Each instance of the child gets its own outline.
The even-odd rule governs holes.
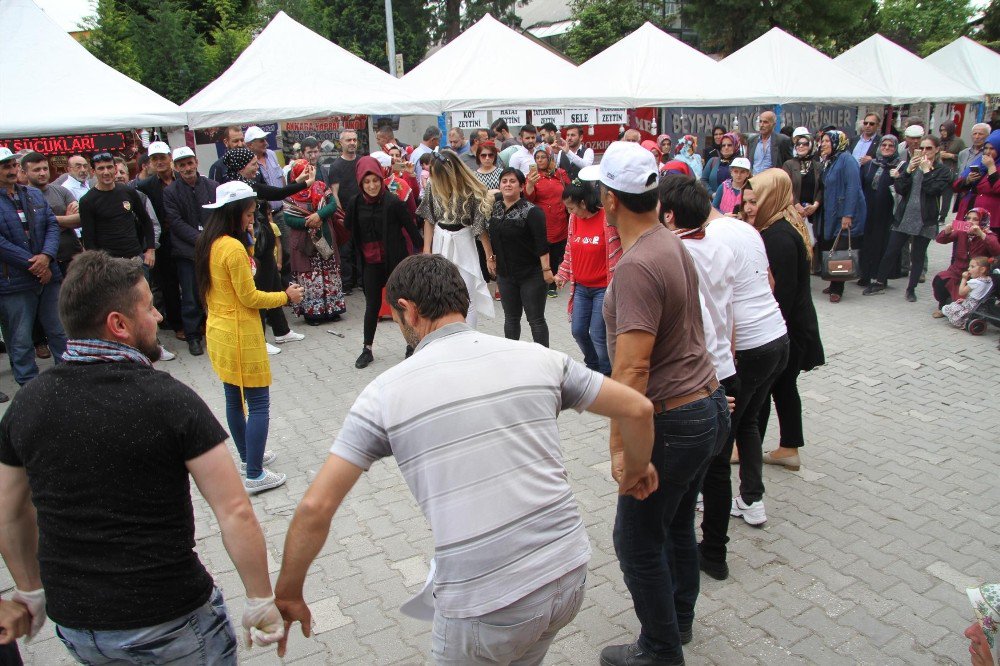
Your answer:
[[[962,273],[961,281],[958,288],[959,300],[941,307],[941,311],[956,328],[964,328],[969,315],[988,294],[992,285],[992,281],[988,275],[989,269],[989,258],[984,256],[977,256],[970,260],[968,270]]]

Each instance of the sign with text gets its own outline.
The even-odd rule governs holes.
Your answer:
[[[628,120],[628,116],[627,109],[598,109],[598,124],[626,124]]]
[[[99,133],[6,139],[0,140],[0,144],[15,152],[26,149],[48,155],[70,155],[78,153],[87,154],[106,151],[117,152],[125,151],[132,143],[125,133],[116,132],[112,133]]]
[[[480,110],[481,111],[461,111],[452,113],[452,127],[460,128],[464,130],[485,127],[489,127],[488,112]]]
[[[567,124],[586,125],[593,125],[597,123],[597,110],[592,108],[573,108],[565,110],[565,119]]]
[[[525,119],[526,114],[525,109],[497,109],[493,111],[494,120],[502,118],[512,130],[516,126],[521,126],[527,123]]]
[[[222,157],[227,150],[222,140],[227,130],[226,126],[203,128],[194,130],[194,140],[196,145],[214,144],[216,151],[218,157]],[[280,149],[276,135],[278,130],[278,123],[273,122],[271,123],[248,123],[239,125],[244,132],[252,125],[256,125],[262,130],[267,133],[265,140],[269,149],[274,150]]]
[[[354,130],[357,134],[359,142],[357,154],[364,155],[368,153],[368,115],[339,115],[325,118],[299,121],[290,121],[283,123],[280,135],[282,147],[287,162],[293,158],[293,145],[312,135],[319,141],[321,153],[318,161],[320,165],[327,165],[340,155],[341,149],[339,141],[341,133],[347,130]]]
[[[728,130],[736,129],[745,135],[757,132],[760,113],[773,109],[769,106],[740,106],[691,109],[681,108],[665,108],[666,119],[661,131],[676,137],[689,134],[703,139],[711,134],[714,126],[720,126]],[[812,133],[823,127],[832,125],[852,136],[856,135],[857,107],[807,104],[787,104],[782,106],[781,124],[796,127],[807,127]]]
[[[531,109],[532,123],[537,127],[549,123],[554,123],[557,127],[565,124],[565,113],[563,109],[555,108],[549,108],[547,109]]]

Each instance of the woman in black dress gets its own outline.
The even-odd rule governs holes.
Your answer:
[[[857,285],[865,287],[869,286],[871,280],[877,276],[879,264],[887,248],[891,228],[894,222],[893,213],[894,204],[893,187],[894,180],[893,171],[900,165],[900,159],[897,153],[898,139],[890,134],[882,137],[879,148],[874,159],[861,167],[862,186],[867,206],[867,215],[866,228],[860,254],[860,279]]]

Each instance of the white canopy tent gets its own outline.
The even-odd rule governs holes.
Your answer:
[[[488,14],[475,24],[429,57],[402,78],[407,98],[429,103],[439,112],[492,109],[505,107],[560,106],[566,107],[581,106],[628,107],[630,99],[601,95],[601,88],[579,77],[576,66],[537,42],[513,30]]]
[[[754,89],[748,76],[734,77],[716,61],[648,22],[635,31],[579,66],[578,71],[583,78],[591,82],[590,88],[606,89],[612,95],[629,100],[628,107],[653,106],[676,106],[699,107],[770,103],[771,99],[764,92]]]
[[[283,12],[279,13],[224,73],[181,106],[188,114],[188,123],[191,128],[217,126],[267,120],[294,120],[328,116],[335,113],[436,113],[429,105],[414,104],[406,100],[403,89],[398,80],[300,24]],[[295,82],[298,73],[289,69],[289,62],[306,63],[308,75],[300,82]]]
[[[0,69],[0,137],[23,137],[129,129],[158,126],[184,126],[187,117],[180,107],[100,61],[61,28],[31,0],[0,0],[0,24],[3,28],[4,63]],[[52,96],[46,103],[32,103],[32,95],[38,95],[41,90]]]
[[[881,90],[889,94],[891,105],[932,102],[952,102],[974,100],[982,96],[978,91],[964,84],[900,46],[876,33],[837,57],[834,62],[854,74],[861,76]]]
[[[928,56],[924,60],[943,71],[946,75],[976,90],[980,96],[993,95],[1000,95],[1000,55],[992,50],[967,37],[963,36]]]
[[[730,79],[747,78],[754,86],[762,89],[771,104],[796,103],[843,104],[883,104],[889,101],[888,94],[837,65],[832,59],[778,28],[774,28],[721,61]]]

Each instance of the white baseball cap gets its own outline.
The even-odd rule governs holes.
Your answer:
[[[922,126],[918,125],[911,125],[905,129],[904,136],[908,138],[922,138],[925,134],[925,130]]]
[[[590,181],[599,181],[613,190],[633,194],[640,194],[655,190],[658,184],[658,172],[655,158],[652,153],[637,143],[617,141],[610,144],[599,164],[586,167],[580,170],[579,179]]]
[[[239,181],[231,181],[218,186],[216,190],[216,202],[211,204],[206,204],[202,207],[212,209],[219,208],[229,203],[245,199],[257,197],[254,191],[249,185]]]
[[[151,157],[158,154],[171,155],[171,149],[167,143],[160,141],[155,141],[150,143],[147,150],[147,155]]]
[[[392,159],[390,155],[383,151],[375,151],[370,154],[370,157],[376,159],[383,168],[389,167],[392,163]]]
[[[813,137],[809,130],[805,127],[798,127],[793,131],[792,138],[794,139],[802,136]]]
[[[244,133],[244,139],[246,143],[267,137],[270,133],[263,131],[259,126],[249,126]]]
[[[0,163],[13,159],[16,157],[9,148],[5,147],[0,147]]]
[[[741,168],[751,172],[751,164],[748,158],[740,157],[733,160],[730,164],[730,169],[737,168]]]
[[[178,148],[173,151],[172,157],[175,162],[182,159],[191,157],[195,157],[195,154],[189,146],[183,146]]]

